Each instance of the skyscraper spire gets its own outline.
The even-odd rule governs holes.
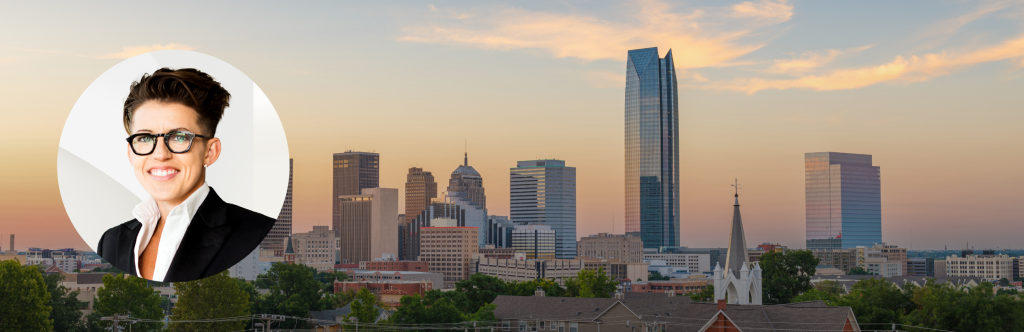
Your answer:
[[[464,155],[464,166],[468,166],[468,152],[465,152]]]

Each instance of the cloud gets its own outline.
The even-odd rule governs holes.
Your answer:
[[[745,2],[731,6],[733,11],[732,16],[736,17],[761,19],[777,23],[786,22],[793,16],[793,6],[787,4],[786,0],[775,2],[767,0],[762,0],[757,3],[751,2]]]
[[[124,46],[122,52],[103,55],[96,58],[101,59],[125,59],[149,52],[163,50],[187,50],[189,51],[198,49],[198,47],[174,43],[163,45],[156,44],[149,46]]]
[[[827,50],[823,53],[807,51],[802,54],[800,58],[796,58],[781,60],[775,60],[772,66],[764,71],[768,73],[783,74],[803,73],[823,66],[833,61],[838,56],[845,53],[859,52],[873,47],[869,45],[852,49],[853,50],[841,51],[832,49]]]
[[[792,6],[782,6],[769,13],[766,8],[775,3],[763,2],[752,4],[749,12],[745,12],[746,26],[736,31],[713,31],[702,28],[704,20],[715,23],[735,17],[735,9],[728,8],[697,10],[684,14],[672,12],[670,6],[656,0],[640,0],[632,19],[628,22],[607,21],[593,16],[532,11],[508,7],[496,7],[486,11],[478,10],[472,15],[458,15],[459,20],[446,24],[437,23],[406,28],[399,41],[440,44],[463,45],[487,49],[508,50],[519,49],[544,51],[557,58],[576,58],[584,60],[626,60],[626,50],[656,46],[673,49],[674,61],[678,69],[720,66],[762,47],[762,43],[741,43],[739,39],[751,36],[753,30],[766,24],[763,20],[764,15],[774,15],[775,21],[792,16]],[[441,8],[430,7],[433,12],[443,12]]]
[[[591,85],[596,88],[621,88],[625,86],[625,74],[621,72],[601,71],[596,71],[585,73],[584,76]]]
[[[819,91],[853,89],[865,87],[884,82],[906,83],[926,81],[935,77],[947,75],[958,70],[982,63],[1007,60],[1015,60],[1024,56],[1024,35],[999,44],[970,50],[950,51],[905,57],[897,55],[894,60],[884,64],[864,67],[831,70],[817,75],[803,75],[793,79],[780,80],[757,78],[748,78],[710,84],[704,88],[737,91],[753,94],[759,91],[773,89],[809,89]]]

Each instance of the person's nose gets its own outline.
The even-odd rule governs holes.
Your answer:
[[[156,146],[154,151],[151,155],[152,158],[156,160],[161,160],[161,161],[165,160],[170,159],[172,154],[167,147],[166,142],[166,137],[159,137],[156,139],[161,140],[156,142]]]

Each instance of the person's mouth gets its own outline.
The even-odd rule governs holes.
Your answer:
[[[168,167],[155,167],[148,170],[147,173],[154,179],[160,181],[165,181],[171,179],[179,173],[179,170],[174,168]]]

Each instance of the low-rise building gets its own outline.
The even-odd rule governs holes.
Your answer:
[[[602,268],[605,273],[616,281],[620,281],[625,279],[636,280],[640,280],[647,279],[649,274],[649,263],[624,263],[617,260],[599,259],[583,259],[584,269],[589,270],[597,271]]]
[[[912,259],[907,259],[907,269],[905,275],[910,276],[920,276],[935,277],[935,262],[934,258],[916,258]]]
[[[486,258],[481,255],[477,254],[472,263],[471,273],[480,273],[486,275],[493,276],[505,281],[528,281],[538,279],[552,279],[560,285],[564,285],[564,279],[568,277],[576,277],[583,267],[583,260],[545,260],[525,259],[519,254],[520,259],[506,259]]]
[[[431,283],[433,289],[441,289],[445,283],[443,273],[431,272],[401,271],[382,271],[370,270],[348,269],[342,271],[346,273],[350,281],[417,281],[426,281]]]
[[[313,230],[306,233],[295,233],[291,238],[292,243],[295,254],[295,263],[301,264],[315,268],[319,272],[327,272],[334,271],[336,244],[336,233],[328,228],[330,226],[313,226]]]
[[[815,257],[819,259],[819,264],[829,266],[841,270],[846,274],[850,273],[852,268],[858,266],[858,251],[855,249],[814,249],[810,250]]]
[[[976,255],[970,254],[965,257],[949,256],[946,259],[947,276],[952,277],[979,277],[988,280],[997,280],[1003,278],[1013,279],[1013,259],[1007,255],[1003,254],[995,255]]]
[[[581,238],[577,244],[577,259],[601,259],[616,260],[627,263],[641,263],[644,258],[643,242],[640,237],[602,233]]]
[[[708,287],[710,279],[702,278],[695,278],[691,279],[666,281],[632,281],[630,284],[630,292],[639,293],[671,293],[677,296],[684,294],[694,293],[698,293]]]
[[[644,260],[658,260],[665,261],[668,266],[684,268],[691,274],[703,274],[712,273],[711,256],[710,254],[691,254],[669,253],[655,253],[651,254],[643,254]]]
[[[425,272],[429,271],[429,263],[425,261],[385,261],[363,261],[359,263],[359,268],[362,270],[395,271],[410,271]]]
[[[904,275],[903,268],[907,262],[893,261],[889,261],[883,257],[868,257],[864,263],[864,269],[871,274],[887,277],[902,276]]]
[[[376,280],[372,281],[335,281],[333,284],[335,293],[342,292],[358,291],[363,288],[367,289],[377,297],[381,301],[393,308],[399,307],[401,297],[405,296],[418,295],[422,297],[429,291],[433,289],[432,284],[425,280],[418,281],[398,280]]]
[[[516,250],[512,248],[478,248],[478,253],[483,255],[486,258],[509,259],[515,258],[514,257]]]

